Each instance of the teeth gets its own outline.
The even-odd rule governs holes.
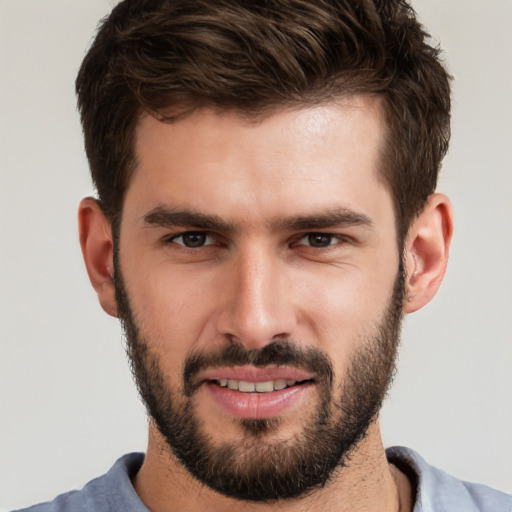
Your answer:
[[[230,379],[229,381],[228,379],[227,386],[228,388],[234,390],[238,390],[239,388],[239,381]]]
[[[270,392],[274,390],[274,382],[272,381],[267,381],[265,382],[261,382],[255,383],[255,390],[258,392]]]
[[[286,380],[282,379],[278,379],[274,381],[274,389],[276,390],[280,390],[286,388]]]
[[[281,390],[287,387],[295,385],[297,381],[286,379],[277,379],[272,381],[256,382],[257,383],[231,379],[220,379],[216,382],[222,387],[226,387],[232,390],[237,390],[241,392],[246,392],[251,393],[255,392],[264,393],[271,392],[275,390]]]
[[[238,390],[242,392],[254,392],[255,390],[255,383],[243,381],[239,381],[239,385]]]

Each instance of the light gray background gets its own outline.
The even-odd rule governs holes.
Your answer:
[[[0,120],[1,211],[0,320],[0,510],[4,510],[51,498],[106,471],[118,456],[128,451],[145,449],[146,419],[127,370],[118,323],[100,311],[83,267],[76,234],[76,208],[80,198],[92,192],[84,155],[73,89],[75,75],[98,19],[110,10],[110,0],[4,0],[0,2]],[[455,209],[456,232],[448,276],[435,302],[406,320],[398,377],[382,415],[386,445],[405,444],[419,450],[429,461],[461,477],[512,491],[512,200],[512,2],[505,0],[413,0],[427,27],[445,49],[449,70],[455,75],[453,139],[439,188],[451,196]]]

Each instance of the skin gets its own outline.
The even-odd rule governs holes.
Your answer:
[[[280,111],[259,122],[248,122],[235,114],[201,110],[173,124],[164,124],[147,115],[142,118],[136,132],[137,166],[126,194],[120,231],[120,261],[131,305],[151,350],[158,355],[169,386],[180,387],[183,362],[190,350],[220,348],[229,340],[257,349],[284,336],[305,347],[314,346],[327,353],[334,367],[336,383],[341,381],[348,360],[385,313],[399,263],[392,198],[379,173],[379,156],[385,134],[379,97],[359,96],[308,109]],[[406,477],[386,461],[377,420],[372,424],[365,439],[358,444],[347,467],[337,473],[328,486],[306,497],[279,503],[247,503],[224,497],[201,485],[182,468],[150,420],[148,451],[144,464],[134,480],[134,488],[148,508],[155,511],[186,510],[364,510],[373,511],[412,510],[411,489]],[[408,232],[405,249],[407,280],[404,313],[413,312],[432,300],[444,275],[452,231],[452,212],[447,197],[434,193]],[[110,226],[92,197],[82,201],[79,212],[81,242],[88,273],[105,312],[117,315],[112,279],[112,238]],[[206,246],[192,249],[183,246],[182,232],[200,230],[196,224],[177,225],[148,222],[148,214],[156,210],[183,211],[217,216],[226,225],[209,233]],[[202,387],[194,397],[197,414],[213,441],[241,440],[241,428]],[[280,414],[280,427],[266,439],[289,439],[302,429],[307,412],[320,400],[313,385]],[[352,212],[365,222],[334,222],[331,226],[311,227],[311,218],[334,212]],[[321,232],[330,236],[328,247],[311,247],[307,234]]]

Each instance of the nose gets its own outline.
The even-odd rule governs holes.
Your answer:
[[[222,335],[230,340],[241,344],[246,348],[260,348],[279,339],[292,337],[297,324],[296,314],[294,306],[291,285],[287,276],[284,262],[264,249],[260,248],[239,254],[230,265],[229,274],[224,281],[221,304],[221,309],[217,318],[217,329]]]

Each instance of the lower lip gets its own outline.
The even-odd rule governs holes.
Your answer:
[[[245,393],[230,389],[207,381],[204,386],[210,395],[223,412],[233,417],[247,419],[262,419],[275,417],[283,414],[302,400],[310,387],[314,384],[306,383],[289,387],[281,390],[265,393]]]

